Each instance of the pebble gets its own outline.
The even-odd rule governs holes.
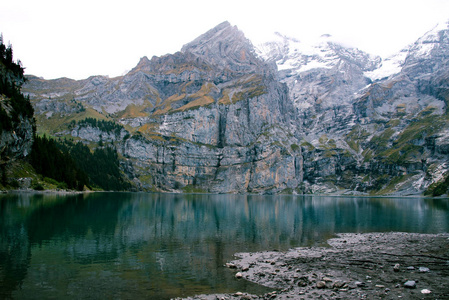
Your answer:
[[[326,284],[324,281],[319,281],[316,283],[316,287],[320,289],[321,289],[325,288]]]
[[[383,285],[375,285],[376,288],[385,288],[385,286]]]
[[[346,283],[344,281],[338,280],[334,282],[333,285],[334,288],[338,288],[339,289],[343,287]]]
[[[411,280],[408,281],[404,283],[404,287],[407,288],[413,289],[416,288],[416,282]]]
[[[412,270],[416,269],[412,266],[410,266],[406,268],[408,269],[406,270]]]
[[[237,277],[238,279],[243,277],[243,274],[241,272],[237,272],[235,275],[236,279]]]
[[[226,263],[226,267],[231,268],[236,268],[236,265],[232,263]]]
[[[395,264],[393,268],[394,272],[399,272],[400,268],[400,264]]]
[[[356,281],[355,284],[358,288],[359,287],[365,286],[365,283],[364,282]]]
[[[430,290],[426,289],[422,289],[421,292],[423,294],[429,294],[432,292]]]
[[[426,273],[424,272],[428,272],[431,270],[429,268],[425,267],[419,267],[419,272]]]

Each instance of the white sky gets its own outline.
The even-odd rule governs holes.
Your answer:
[[[22,61],[27,73],[50,79],[61,77],[81,79],[94,75],[118,76],[134,67],[142,56],[158,56],[179,51],[182,46],[225,20],[238,27],[256,46],[276,31],[303,41],[327,33],[347,44],[376,55],[387,56],[393,54],[414,41],[438,23],[449,20],[449,0],[378,0],[374,1],[358,0],[274,0],[270,1],[236,0],[219,1],[207,0],[164,0],[154,1],[124,0],[82,0],[72,1],[50,0],[2,0],[0,4],[0,30],[6,43],[10,42],[13,46],[14,58]]]

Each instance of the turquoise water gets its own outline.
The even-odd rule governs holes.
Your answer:
[[[20,193],[0,196],[0,298],[29,299],[163,299],[205,293],[245,291],[255,293],[265,293],[266,289],[233,277],[235,272],[222,266],[238,252],[287,249],[300,246],[321,245],[337,232],[364,232],[397,231],[430,233],[449,232],[449,199],[288,196],[117,193],[95,193],[76,195],[61,195]]]

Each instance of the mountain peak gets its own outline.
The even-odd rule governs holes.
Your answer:
[[[253,45],[237,27],[238,26],[233,26],[227,21],[225,21],[200,36],[191,42],[182,47],[181,52],[185,53],[189,52],[217,66],[222,69],[227,69],[234,72],[250,72],[254,70],[254,66],[258,65],[262,62],[257,59]]]
[[[183,52],[197,52],[197,50],[202,48],[205,45],[211,44],[215,43],[220,40],[229,42],[229,41],[241,39],[243,37],[243,33],[238,30],[236,26],[232,26],[228,21],[225,21],[201,35],[197,38],[191,42],[183,46],[181,50]]]

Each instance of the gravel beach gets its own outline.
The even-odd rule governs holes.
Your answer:
[[[305,247],[292,249],[285,252],[269,251],[253,253],[238,253],[234,255],[239,259],[229,262],[224,266],[235,271],[236,280],[248,280],[272,288],[272,292],[262,295],[251,295],[243,291],[227,294],[199,295],[184,299],[334,299],[449,299],[449,233],[433,234],[399,233],[338,234],[336,238],[328,240],[329,247]]]

